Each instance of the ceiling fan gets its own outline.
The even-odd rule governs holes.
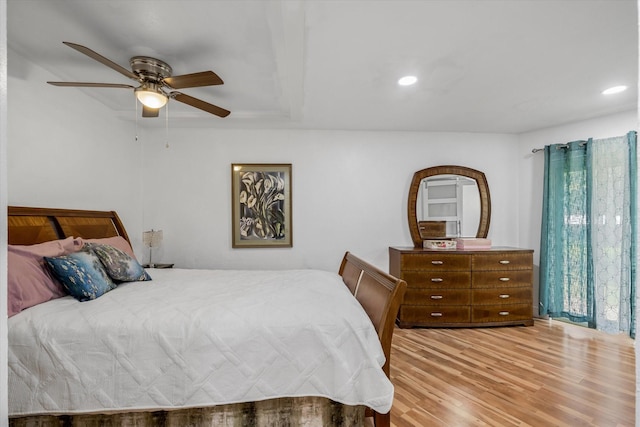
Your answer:
[[[231,114],[228,110],[174,90],[179,89],[223,84],[223,80],[212,71],[207,71],[184,75],[172,76],[172,68],[165,62],[155,58],[144,56],[135,56],[130,59],[131,71],[84,46],[69,42],[62,42],[66,45],[115,70],[127,77],[138,82],[138,86],[123,84],[79,82],[57,82],[47,81],[50,85],[68,87],[87,87],[120,88],[134,89],[134,93],[143,106],[142,117],[158,117],[160,108],[166,105],[170,98],[220,117],[225,117]]]

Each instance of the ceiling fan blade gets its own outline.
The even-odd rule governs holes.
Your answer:
[[[179,89],[204,86],[219,85],[224,83],[221,78],[212,71],[205,71],[196,73],[174,76],[168,77],[163,79],[163,83],[174,89]]]
[[[56,82],[48,81],[47,83],[55,86],[70,87],[91,87],[114,88],[120,88],[135,89],[135,87],[130,85],[122,84],[101,83],[79,82]]]
[[[142,115],[142,117],[158,117],[159,115],[159,108],[152,108],[148,107],[143,104]]]
[[[171,92],[170,97],[178,101],[202,110],[210,113],[220,117],[225,117],[229,115],[230,111],[217,106],[206,102],[201,100],[179,92]]]
[[[130,78],[135,80],[139,80],[138,76],[128,69],[125,68],[103,56],[92,50],[84,46],[77,44],[69,42],[62,42],[66,45],[82,53],[107,66]]]

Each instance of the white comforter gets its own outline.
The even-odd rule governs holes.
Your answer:
[[[363,404],[384,414],[391,408],[394,388],[382,371],[384,355],[374,329],[365,312],[336,274],[311,270],[279,271],[246,271],[158,269],[149,271],[154,281],[121,284],[118,288],[93,301],[82,302],[66,297],[30,308],[9,319],[9,415],[95,412],[118,410],[170,409],[263,400],[278,397],[323,396],[348,405]]]

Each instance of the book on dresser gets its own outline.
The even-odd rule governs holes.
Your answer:
[[[399,327],[469,327],[476,326],[533,325],[533,298],[532,291],[533,267],[533,250],[508,247],[492,247],[488,249],[443,250],[408,247],[389,247],[389,273],[407,282],[407,290],[398,314]]]

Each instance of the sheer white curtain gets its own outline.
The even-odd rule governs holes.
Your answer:
[[[591,231],[593,274],[595,286],[594,292],[595,306],[594,315],[597,329],[612,333],[629,330],[631,324],[633,303],[631,298],[635,296],[632,287],[632,263],[630,238],[632,234],[631,221],[631,198],[630,151],[626,136],[592,141],[590,160],[592,178],[591,183]]]

